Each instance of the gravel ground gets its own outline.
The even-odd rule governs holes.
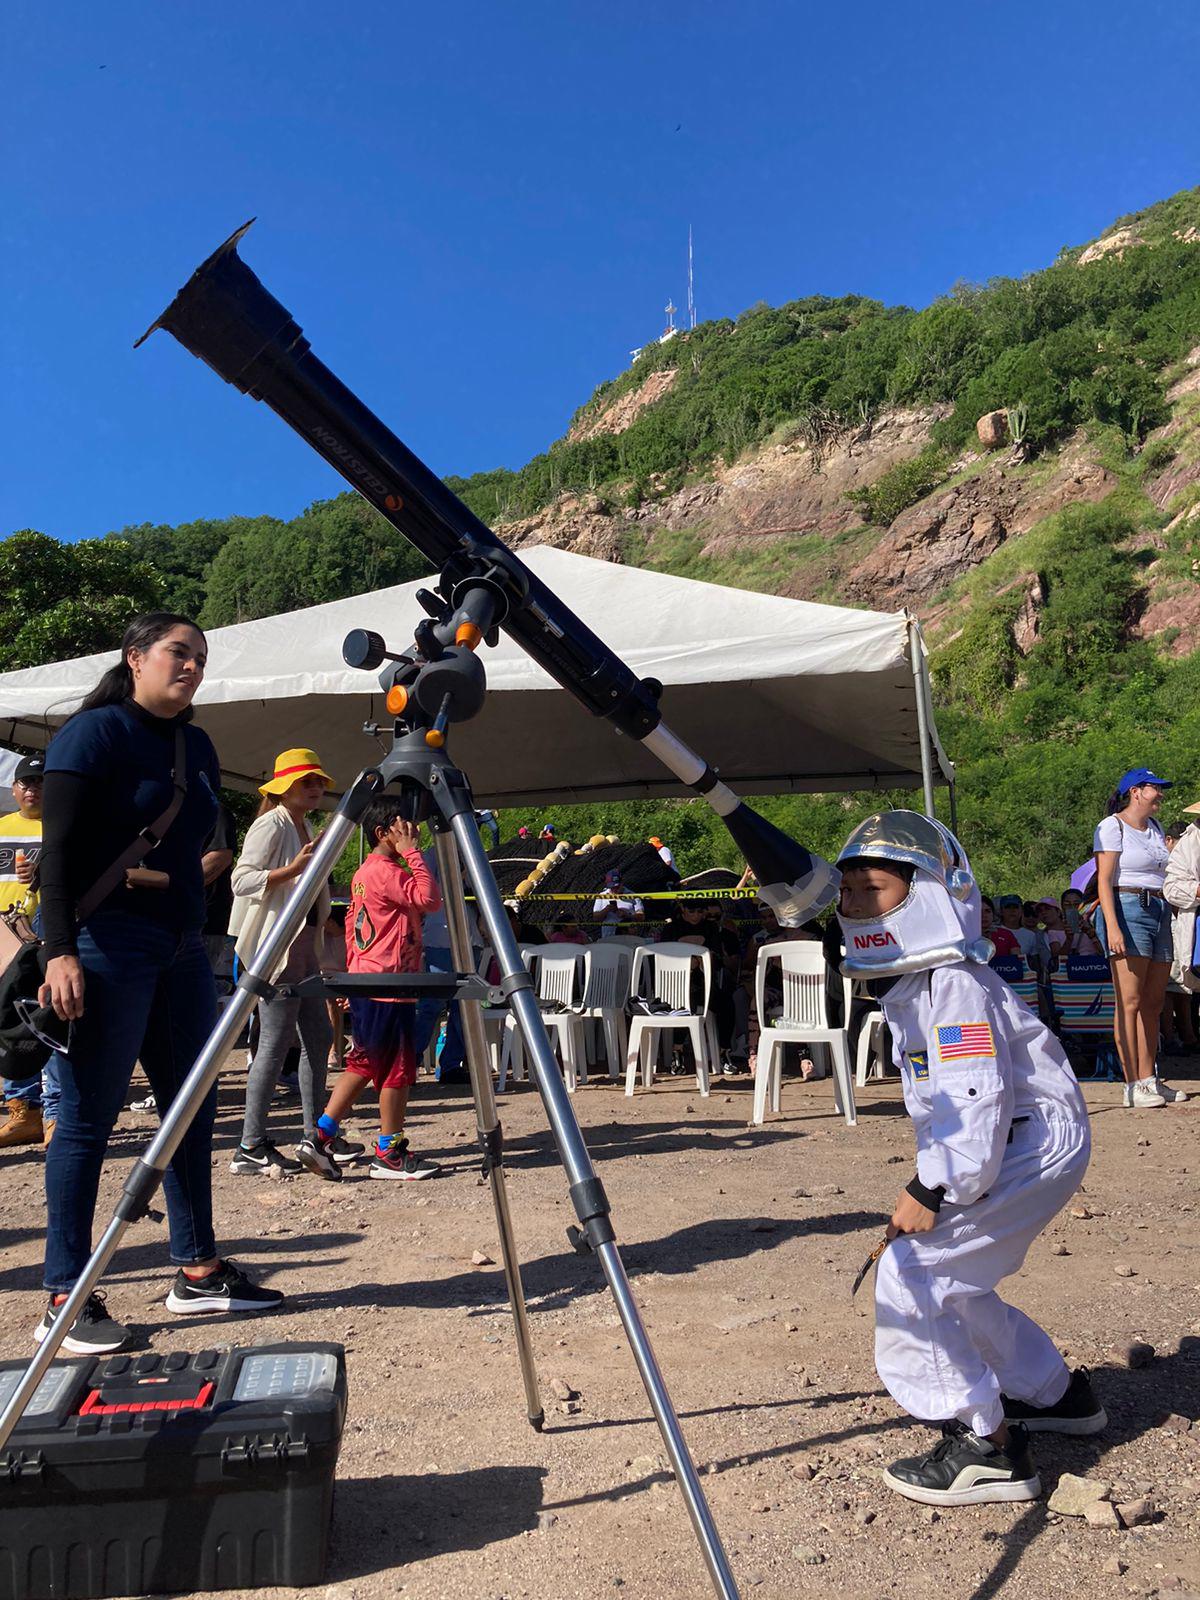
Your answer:
[[[1100,1479],[1120,1502],[1151,1495],[1154,1520],[1119,1532],[1052,1513],[1045,1502],[934,1513],[890,1495],[878,1478],[888,1460],[927,1447],[931,1433],[898,1412],[873,1373],[870,1291],[850,1300],[850,1284],[910,1168],[911,1135],[895,1078],[862,1091],[857,1130],[834,1117],[830,1083],[785,1083],[783,1116],[750,1130],[750,1080],[719,1081],[706,1101],[687,1080],[667,1078],[631,1100],[606,1082],[581,1087],[574,1104],[608,1191],[626,1264],[743,1593],[772,1598],[835,1593],[843,1600],[928,1591],[940,1600],[1016,1595],[1186,1595],[1200,1586],[1200,1271],[1196,1182],[1200,1100],[1154,1112],[1123,1111],[1116,1086],[1088,1086],[1096,1149],[1084,1191],[1038,1242],[1008,1291],[1092,1374],[1111,1421],[1099,1439],[1042,1439],[1036,1453],[1047,1493],[1064,1472]],[[526,1422],[505,1294],[499,1258],[489,1192],[479,1181],[469,1092],[421,1085],[410,1124],[414,1145],[445,1163],[442,1178],[420,1185],[233,1177],[228,1170],[245,1074],[235,1066],[223,1080],[214,1177],[221,1248],[289,1295],[285,1309],[268,1319],[179,1323],[161,1305],[170,1280],[161,1233],[151,1221],[133,1229],[106,1285],[113,1314],[135,1325],[139,1346],[161,1350],[294,1338],[345,1340],[351,1405],[338,1473],[327,1600],[529,1597],[544,1600],[620,1593],[625,1600],[704,1596],[711,1590],[612,1304],[595,1263],[568,1250],[563,1232],[573,1216],[537,1094],[521,1085],[502,1098],[509,1190],[548,1419],[540,1436]],[[43,1215],[40,1151],[12,1150],[0,1159],[2,1356],[23,1356],[43,1304],[38,1273]],[[152,1121],[125,1112],[101,1193],[105,1218]],[[1155,1346],[1153,1359],[1131,1368],[1126,1349],[1135,1338]],[[295,1109],[275,1113],[279,1140],[297,1137]],[[370,1136],[365,1116],[346,1131]]]

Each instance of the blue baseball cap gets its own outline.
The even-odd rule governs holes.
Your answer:
[[[1126,793],[1135,786],[1142,785],[1152,785],[1161,789],[1168,789],[1173,786],[1172,782],[1161,778],[1154,774],[1152,770],[1146,767],[1140,767],[1128,770],[1120,780],[1117,787],[1119,793]]]

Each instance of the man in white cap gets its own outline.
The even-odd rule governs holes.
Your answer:
[[[916,1173],[897,1198],[876,1281],[876,1365],[889,1392],[913,1416],[942,1424],[943,1440],[927,1455],[896,1461],[883,1475],[889,1488],[916,1501],[941,1506],[1034,1499],[1042,1490],[1028,1447],[1028,1432],[1093,1433],[1107,1422],[1083,1369],[1071,1374],[1049,1335],[995,1293],[996,1285],[1019,1268],[1033,1240],[1076,1190],[1087,1166],[1090,1144],[1086,1106],[1058,1041],[986,964],[993,948],[980,934],[980,896],[961,845],[942,825],[912,811],[877,813],[853,831],[838,860],[842,878],[838,913],[846,948],[844,970],[865,982],[886,1015],[916,1136]]]

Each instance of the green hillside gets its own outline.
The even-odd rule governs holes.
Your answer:
[[[610,518],[626,558],[752,588],[784,587],[789,563],[823,559],[838,545],[858,557],[878,545],[889,522],[958,473],[981,413],[1006,410],[1018,446],[1012,473],[1036,475],[1065,439],[1103,465],[1114,488],[1099,505],[1071,505],[1004,543],[930,606],[939,728],[960,772],[960,827],[990,888],[1050,889],[1089,852],[1091,828],[1115,775],[1145,761],[1180,778],[1185,800],[1200,794],[1200,712],[1195,711],[1196,656],[1172,657],[1173,634],[1139,638],[1136,622],[1154,597],[1175,596],[1185,611],[1200,565],[1188,522],[1175,514],[1200,497],[1198,395],[1168,396],[1200,334],[1200,190],[1190,190],[1117,222],[1095,245],[1068,248],[1041,273],[955,288],[921,312],[850,296],[757,307],[651,347],[577,411],[569,434],[526,465],[447,481],[485,520],[498,525],[550,509],[567,495],[586,496],[591,515]],[[213,627],[413,579],[426,565],[362,500],[348,494],[315,504],[287,523],[268,516],[129,528],[65,546],[27,529],[0,543],[0,668],[26,665],[114,645],[132,608],[160,602]],[[898,408],[941,407],[925,447],[852,494],[859,525],[830,539],[815,533],[771,545],[726,539],[718,557],[702,555],[702,537],[678,531],[654,540],[622,519],[630,507],[648,509],[730,462],[784,439],[821,447]],[[573,838],[599,830],[667,836],[687,869],[733,860],[732,845],[702,803],[549,809],[511,822],[551,821]],[[831,851],[874,798],[835,796],[768,799],[762,809],[816,848]],[[589,431],[655,372],[675,372],[669,388],[619,432]],[[1019,649],[1014,626],[1032,578],[1043,597],[1032,642]],[[1167,502],[1146,492],[1174,461],[1184,487]]]

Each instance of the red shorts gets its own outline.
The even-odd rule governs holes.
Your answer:
[[[409,1002],[382,1001],[370,998],[351,998],[349,1010],[353,1045],[345,1059],[345,1070],[372,1081],[377,1090],[414,1085],[417,1075],[417,1060],[414,1043],[416,1005]]]

